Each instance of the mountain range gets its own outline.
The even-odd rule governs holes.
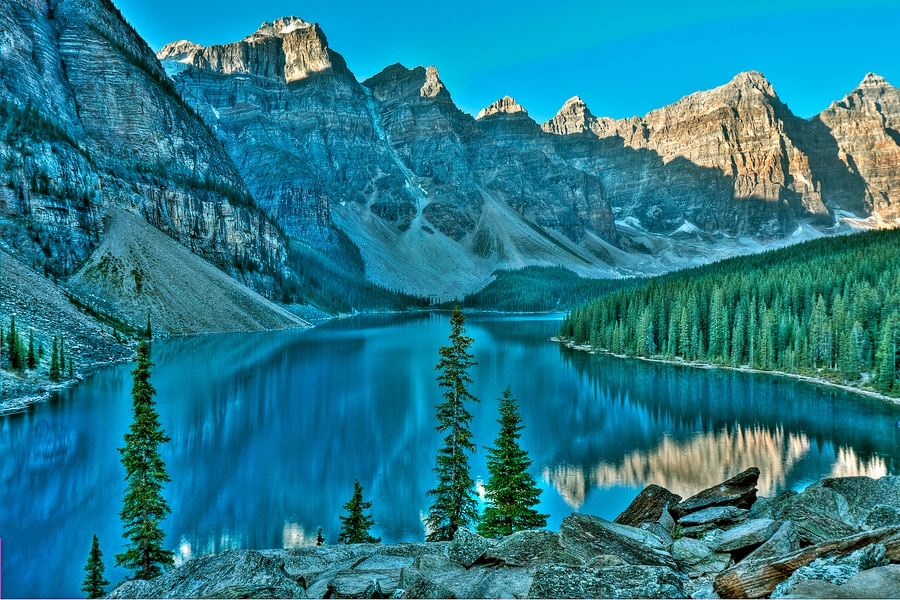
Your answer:
[[[435,67],[392,66],[360,82],[317,25],[293,16],[268,22],[242,41],[205,47],[186,41],[172,42],[155,54],[109,0],[11,0],[0,7],[0,238],[5,258],[29,266],[110,315],[138,324],[150,316],[172,333],[208,330],[233,302],[236,285],[249,318],[228,320],[229,330],[295,322],[279,305],[315,304],[335,278],[375,287],[345,295],[349,308],[365,308],[363,296],[385,288],[437,299],[455,298],[486,286],[496,270],[556,264],[588,277],[620,277],[658,273],[830,234],[895,225],[900,217],[900,91],[872,73],[844,98],[809,120],[795,116],[760,72],[744,72],[714,90],[698,92],[644,116],[617,120],[595,116],[578,97],[568,100],[555,117],[540,125],[513,98],[502,97],[474,117],[458,109]],[[191,276],[155,273],[173,256],[205,288],[202,308],[173,293],[173,286]],[[113,251],[106,239],[111,236],[132,244],[127,251]],[[208,262],[230,277],[211,277]],[[173,244],[191,250],[188,259]],[[142,221],[166,235],[147,231]]]

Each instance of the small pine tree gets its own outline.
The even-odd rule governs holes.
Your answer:
[[[60,377],[59,352],[57,339],[54,335],[52,342],[51,353],[51,358],[49,370],[49,376],[51,380],[55,382],[59,381]]]
[[[118,449],[122,455],[121,462],[125,468],[127,487],[120,516],[125,527],[123,535],[129,542],[124,553],[116,554],[116,566],[123,566],[134,571],[132,578],[144,580],[152,579],[174,564],[174,553],[163,548],[164,533],[159,524],[171,510],[162,495],[163,484],[170,481],[165,465],[159,453],[159,446],[170,440],[161,429],[153,398],[156,392],[149,380],[151,364],[149,354],[149,345],[142,341],[137,348],[137,365],[132,372],[133,378],[132,396],[134,419],[125,438],[125,447]]]
[[[322,529],[323,528],[319,527],[317,532],[316,539],[316,546],[321,546],[325,545],[325,539],[322,534]]]
[[[19,368],[21,360],[19,353],[19,349],[20,345],[16,328],[15,318],[15,314],[12,314],[10,326],[6,336],[6,343],[8,351],[8,359],[11,367],[15,369]]]
[[[60,336],[59,345],[59,356],[58,361],[60,372],[60,376],[62,376],[65,369],[67,363],[66,358],[64,346],[65,339],[64,336]]]
[[[74,368],[73,361],[70,357],[68,364],[68,375],[69,379],[73,379],[74,377]]]
[[[150,316],[149,312],[148,311],[147,320],[147,324],[145,332],[145,336],[147,340],[152,340],[152,332]]]
[[[104,587],[110,583],[104,576],[105,567],[102,561],[102,556],[97,535],[95,533],[92,543],[87,563],[84,568],[86,575],[83,581],[81,589],[86,593],[88,599],[101,598],[106,594]]]
[[[372,502],[364,502],[362,496],[362,486],[355,479],[353,496],[343,507],[348,511],[347,516],[339,516],[342,526],[338,541],[343,544],[368,543],[380,543],[381,539],[372,537],[369,533],[369,529],[375,524],[370,515],[365,515],[363,512],[371,508]]]
[[[500,432],[495,442],[495,448],[486,448],[488,456],[487,467],[490,477],[484,488],[488,504],[476,529],[482,536],[491,538],[502,537],[518,531],[545,527],[548,515],[539,513],[533,507],[539,503],[541,491],[528,469],[534,463],[518,443],[523,427],[516,401],[509,386],[500,399]]]
[[[28,369],[33,370],[37,367],[37,359],[35,353],[34,340],[33,329],[29,329],[29,336],[27,356],[26,362]]]
[[[474,482],[470,475],[467,452],[475,452],[475,446],[471,440],[472,435],[468,428],[473,416],[465,407],[466,401],[479,401],[468,392],[467,385],[472,384],[467,370],[477,364],[468,350],[473,342],[472,338],[464,335],[465,316],[456,305],[451,318],[450,345],[441,347],[439,353],[441,357],[435,369],[442,372],[437,378],[440,387],[445,388],[444,401],[436,407],[437,431],[448,432],[444,440],[444,446],[439,449],[434,470],[438,475],[438,485],[427,493],[435,498],[425,522],[427,531],[427,541],[445,541],[452,540],[458,528],[469,526],[478,519],[478,505],[475,497]]]

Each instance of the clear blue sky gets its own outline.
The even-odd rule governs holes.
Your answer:
[[[629,2],[537,0],[514,2],[464,0],[436,3],[428,1],[312,0],[301,2],[282,0],[115,0],[124,14],[155,50],[175,39],[187,39],[206,45],[236,41],[251,33],[264,21],[291,14],[321,25],[332,49],[342,54],[360,81],[398,61],[408,67],[434,64],[458,105],[472,114],[505,94],[514,97],[539,121],[552,117],[566,99],[579,94],[596,115],[618,117],[641,115],[690,93],[724,84],[740,71],[753,69],[765,73],[781,98],[799,116],[810,117],[853,90],[867,72],[875,72],[900,87],[900,0],[755,0],[751,2],[674,2],[670,0],[640,0]]]

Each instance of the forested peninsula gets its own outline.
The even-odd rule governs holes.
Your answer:
[[[559,338],[613,354],[771,371],[808,376],[893,397],[900,395],[900,231],[890,230],[819,239],[778,250],[734,258],[648,280],[643,285],[610,293],[573,309],[562,322]]]

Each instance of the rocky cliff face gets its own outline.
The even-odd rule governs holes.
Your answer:
[[[178,95],[153,53],[108,0],[44,2],[40,0],[15,0],[0,7],[4,36],[0,52],[0,93],[8,119],[4,121],[5,137],[0,146],[7,186],[0,192],[0,208],[6,241],[29,262],[63,277],[71,273],[97,245],[106,205],[125,206],[200,255],[233,274],[236,255],[245,258],[270,274],[250,277],[247,282],[267,294],[274,293],[274,272],[283,269],[285,241],[277,229],[255,206],[239,172],[216,138]]]
[[[575,269],[610,274],[613,269],[597,257],[598,248],[615,248],[618,236],[598,179],[566,165],[549,161],[543,153],[498,146],[479,126],[498,114],[477,121],[457,108],[434,67],[410,69],[395,64],[360,85],[337,53],[331,50],[318,26],[293,17],[264,24],[254,35],[233,44],[200,48],[188,42],[171,43],[158,53],[184,96],[214,128],[262,207],[293,235],[317,247],[337,244],[343,230],[361,250],[369,276],[388,287],[447,297],[482,287],[495,269],[537,263],[575,263]],[[522,110],[531,134],[541,130]],[[502,113],[509,116],[511,104]]]

